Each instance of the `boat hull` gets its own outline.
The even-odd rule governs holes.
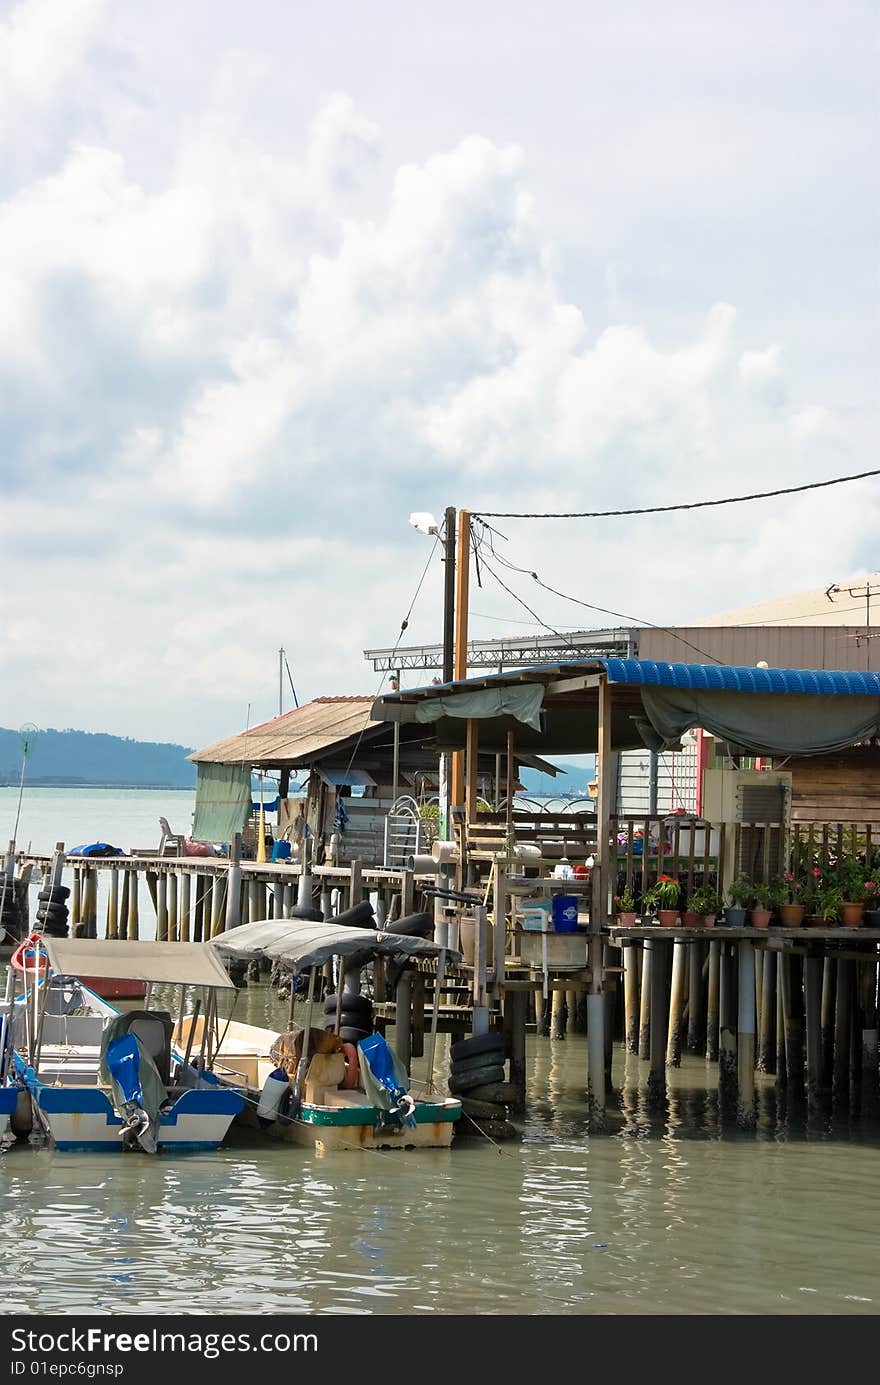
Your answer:
[[[123,1150],[121,1135],[122,1121],[104,1090],[93,1086],[49,1086],[25,1073],[25,1082],[44,1119],[53,1143],[58,1150]],[[184,1090],[169,1110],[161,1112],[156,1134],[159,1150],[205,1150],[219,1148],[243,1102],[237,1092],[213,1088]]]
[[[416,1127],[403,1127],[399,1132],[376,1130],[377,1111],[369,1106],[350,1107],[320,1106],[303,1103],[299,1118],[272,1127],[287,1142],[324,1151],[337,1150],[444,1148],[451,1146],[456,1121],[460,1113],[460,1103],[452,1100],[416,1103]]]
[[[4,1138],[8,1131],[10,1119],[15,1110],[20,1088],[12,1086],[0,1087],[0,1141]]]

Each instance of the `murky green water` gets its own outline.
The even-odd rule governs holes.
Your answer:
[[[715,1088],[717,1068],[690,1058],[672,1076],[668,1109],[651,1114],[638,1094],[638,1061],[617,1054],[613,1079],[621,1096],[614,1134],[588,1136],[582,1096],[587,1054],[583,1035],[564,1041],[529,1038],[529,1109],[518,1144],[467,1143],[448,1151],[336,1153],[324,1156],[243,1133],[219,1153],[161,1157],[62,1154],[19,1144],[0,1156],[0,1238],[7,1313],[182,1312],[701,1313],[877,1313],[880,1309],[880,1202],[873,1192],[880,1169],[880,1130],[867,1124],[805,1127],[778,1108],[771,1079],[759,1086],[761,1119],[757,1134],[743,1137],[721,1116]],[[48,790],[41,806],[32,801],[28,832],[36,841],[108,839],[107,823],[127,822],[126,846],[152,840],[158,812],[172,816],[160,795],[72,795]],[[264,986],[242,992],[236,1015],[256,1023],[282,1027],[287,1013]],[[440,1045],[441,1072],[446,1068],[448,1039]]]

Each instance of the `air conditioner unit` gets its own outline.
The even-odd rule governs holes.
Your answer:
[[[790,824],[792,775],[788,772],[715,768],[704,771],[702,809],[705,820],[725,823],[723,878],[727,883],[742,872],[755,881],[767,881],[785,871],[788,829]]]

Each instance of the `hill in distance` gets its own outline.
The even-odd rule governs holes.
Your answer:
[[[561,798],[565,799],[587,796],[588,785],[595,777],[595,764],[581,765],[559,762],[558,767],[566,772],[554,778],[535,769],[523,767],[519,777],[527,796]]]
[[[196,767],[186,759],[192,748],[173,744],[144,742],[102,733],[90,733],[69,729],[64,730],[46,729],[32,734],[26,765],[26,784],[31,787],[128,787],[193,789],[196,781]],[[22,737],[19,731],[0,727],[0,785],[18,785],[22,768]]]

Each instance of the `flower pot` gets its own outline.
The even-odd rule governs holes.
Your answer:
[[[699,915],[698,918],[699,926],[705,928],[714,928],[716,923],[716,914],[707,914],[705,915]]]
[[[634,927],[636,924],[636,912],[620,912],[615,919],[619,927]]]
[[[680,914],[678,909],[661,909],[658,910],[658,919],[661,927],[674,928],[680,923]]]
[[[842,919],[844,927],[857,928],[863,926],[864,904],[861,902],[844,902],[842,908]]]
[[[692,911],[685,911],[682,917],[682,924],[686,927],[695,927],[699,926],[699,916]]]
[[[750,912],[750,925],[754,928],[764,929],[768,928],[771,916],[771,910],[764,908],[753,908]]]
[[[864,920],[865,926],[872,928],[880,928],[880,909],[866,909],[864,915]]]
[[[805,917],[804,922],[805,927],[819,928],[828,926],[832,922],[827,920],[822,916],[815,914],[810,914]]]
[[[800,927],[804,918],[805,910],[805,906],[798,904],[784,904],[779,906],[780,924],[783,927]]]
[[[746,918],[746,911],[744,907],[730,905],[725,910],[725,926],[730,927],[741,927],[745,926]]]

